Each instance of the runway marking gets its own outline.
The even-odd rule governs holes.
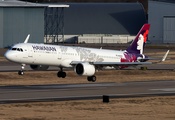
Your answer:
[[[155,90],[160,91],[175,91],[175,88],[164,88],[162,89],[148,89],[151,90],[157,91]]]
[[[21,90],[17,91],[8,91],[0,92],[0,94],[11,93],[24,93],[29,92],[27,93],[32,92],[42,92],[55,91],[59,90],[60,91],[68,91],[73,90],[71,88],[69,89],[57,89],[43,90],[33,90],[19,91]],[[101,89],[105,89],[108,87],[99,87],[95,88],[93,87],[91,88],[76,88],[76,90],[94,90]]]
[[[35,90],[40,89],[59,89],[64,88],[62,89],[67,88],[81,88],[96,87],[102,87],[117,86],[123,86],[123,83],[118,83],[113,82],[109,83],[91,83],[75,84],[66,84],[50,85],[39,85],[23,86],[0,86],[0,89],[21,89],[19,90],[24,89],[37,89]]]
[[[44,91],[42,92],[50,91],[52,90],[28,90],[26,91],[10,91],[0,92],[0,94],[11,93],[19,93],[32,92],[40,92]]]

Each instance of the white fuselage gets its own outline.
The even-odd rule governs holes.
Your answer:
[[[6,52],[5,56],[8,60],[22,64],[39,65],[57,66],[68,67],[73,67],[69,64],[73,61],[79,61],[98,62],[121,62],[121,58],[125,58],[124,54],[122,54],[126,51],[109,50],[101,49],[88,48],[80,47],[74,47],[55,45],[36,44],[26,43],[22,43],[20,44],[14,45],[13,47]]]

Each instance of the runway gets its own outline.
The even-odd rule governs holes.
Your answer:
[[[111,98],[135,97],[154,96],[158,96],[175,95],[175,81],[174,80],[170,81],[166,81],[138,82],[134,82],[114,83],[98,83],[78,84],[71,84],[47,85],[27,86],[8,86],[0,87],[0,103],[19,103],[24,102],[55,101],[72,100],[93,99],[102,99],[103,94],[104,95],[108,95],[110,99]]]

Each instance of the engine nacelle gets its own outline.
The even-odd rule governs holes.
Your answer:
[[[92,65],[88,63],[81,63],[77,64],[74,68],[74,72],[75,71],[77,75],[84,76],[93,76],[95,72],[95,68],[94,65]]]
[[[40,65],[30,65],[30,68],[34,70],[47,70],[49,67],[50,66]]]

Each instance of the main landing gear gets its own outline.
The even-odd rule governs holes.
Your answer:
[[[95,82],[96,80],[96,76],[91,76],[89,77],[88,75],[87,79],[90,83],[90,81]]]
[[[60,67],[60,70],[57,74],[58,77],[61,78],[65,78],[66,77],[66,73],[62,71],[64,70],[62,69],[64,68]],[[89,82],[95,82],[96,80],[96,76],[88,76],[87,79]]]
[[[21,70],[19,71],[18,72],[19,75],[23,75],[25,73],[23,71],[25,67],[25,64],[21,64]]]
[[[63,69],[64,68],[60,67],[60,70],[57,74],[57,75],[60,79],[61,77],[64,78],[66,77],[66,73],[64,71],[63,73]]]

